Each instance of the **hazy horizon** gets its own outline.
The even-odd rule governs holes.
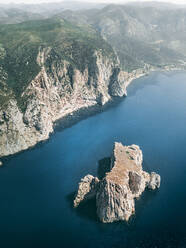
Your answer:
[[[122,4],[132,2],[159,2],[175,4],[186,4],[186,0],[153,0],[155,1],[149,0],[71,0],[71,2],[79,2],[96,3],[101,3],[117,3]],[[58,2],[69,2],[66,0],[6,0],[6,3],[4,3],[4,0],[0,0],[0,4],[24,4],[34,4]]]

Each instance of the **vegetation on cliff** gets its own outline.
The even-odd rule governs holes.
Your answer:
[[[25,20],[36,19],[16,24],[0,24],[0,101],[1,105],[14,95],[19,103],[19,105],[23,110],[22,103],[26,101],[21,98],[23,92],[29,83],[33,80],[40,70],[40,67],[36,61],[38,53],[40,47],[51,47],[50,55],[47,58],[45,66],[50,73],[51,65],[54,61],[67,60],[71,65],[73,74],[73,68],[77,68],[82,71],[88,66],[89,74],[95,71],[92,67],[94,60],[94,51],[98,50],[116,60],[114,49],[118,56],[123,70],[130,72],[136,69],[143,68],[147,65],[154,66],[159,68],[172,65],[178,66],[186,61],[185,30],[186,26],[186,22],[185,18],[186,10],[177,8],[169,8],[169,14],[164,7],[153,5],[132,6],[128,5],[110,5],[103,8],[78,11],[61,11],[55,7],[55,17],[43,20],[45,18],[52,15],[49,8],[46,7],[44,12],[40,11],[30,11],[30,16],[28,9],[19,8],[10,9],[3,7],[0,14],[1,19],[1,23],[7,23],[7,18],[11,19],[11,23],[17,23]]]
[[[0,11],[0,144],[0,156],[12,154],[32,146],[39,142],[48,138],[53,129],[53,123],[57,120],[83,108],[93,107],[97,104],[103,105],[114,97],[121,97],[126,95],[126,88],[132,80],[147,73],[150,69],[159,68],[165,68],[169,69],[186,65],[186,47],[185,43],[186,37],[185,32],[186,28],[185,9],[178,9],[170,8],[168,15],[165,8],[158,8],[151,6],[138,7],[126,5],[110,5],[103,8],[75,11],[63,11],[52,4],[51,8],[44,8],[40,11],[37,5],[29,11],[26,6],[17,9],[10,9],[4,6]],[[6,20],[10,17],[10,23]]]
[[[144,2],[141,6],[129,5],[109,5],[102,9],[75,12],[65,11],[58,15],[74,23],[79,23],[80,25],[89,23],[92,27],[100,33],[115,50],[119,57],[122,66],[125,71],[131,71],[145,66],[145,64],[162,68],[166,66],[180,64],[182,60],[186,61],[186,48],[185,44],[186,36],[185,32],[186,26],[186,21],[185,17],[186,13],[186,8],[180,9],[176,5],[171,8],[169,4],[165,8],[161,8],[158,4],[150,5],[145,5]]]
[[[48,56],[44,65],[48,71],[51,71],[51,65],[56,61],[68,61],[72,68],[72,74],[75,67],[81,71],[88,67],[90,73],[95,71],[92,68],[94,58],[94,54],[96,50],[101,52],[104,55],[111,58],[116,62],[116,57],[110,45],[104,41],[98,33],[92,29],[87,27],[80,27],[70,23],[68,21],[61,19],[46,19],[48,20],[31,21],[18,24],[0,25],[0,34],[1,40],[0,49],[1,47],[0,66],[1,71],[0,78],[0,99],[1,107],[4,102],[9,99],[10,94],[5,94],[4,87],[6,87],[16,98],[22,110],[25,99],[20,98],[22,94],[28,85],[36,76],[39,72],[41,68],[37,61],[38,52],[40,48],[50,48],[51,50],[49,56]]]

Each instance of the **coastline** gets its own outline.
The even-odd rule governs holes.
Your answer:
[[[67,128],[69,128],[77,123],[82,120],[84,120],[90,117],[100,113],[107,110],[108,109],[113,107],[121,102],[127,96],[122,96],[124,97],[114,97],[103,105],[96,104],[91,106],[83,107],[59,119],[54,122],[54,132],[62,131],[63,130]]]
[[[103,105],[99,104],[91,105],[86,107],[82,107],[58,119],[53,122],[53,132],[49,134],[49,137],[36,143],[36,144],[28,148],[7,156],[4,156],[0,157],[0,162],[1,160],[4,165],[4,161],[16,155],[28,150],[34,149],[48,141],[54,133],[61,131],[72,126],[76,124],[80,121],[95,115],[104,111],[118,104],[122,101],[123,101],[126,96],[127,98],[127,94],[121,97],[113,97]],[[125,82],[124,84],[126,89],[126,94],[127,92],[127,87],[135,80],[143,77],[148,75],[153,72],[158,72],[158,71],[162,72],[181,71],[185,71],[186,68],[177,67],[159,68],[151,67],[146,70],[142,69],[138,69],[134,71],[131,73],[126,73],[125,71],[125,76],[123,75]]]
[[[103,105],[97,104],[91,106],[83,107],[77,110],[58,119],[54,122],[54,132],[59,131],[61,131],[74,125],[80,121],[92,116],[100,113],[107,110],[108,109],[113,107],[118,104],[122,101],[127,97],[127,94],[125,96],[119,97],[114,97]],[[125,81],[126,93],[127,93],[127,88],[129,87],[132,82],[140,78],[147,76],[151,73],[160,71],[161,72],[181,71],[182,71],[186,70],[186,69],[176,67],[171,69],[169,68],[165,69],[151,68],[151,69],[139,74],[136,72],[139,70],[141,71],[141,69],[138,69],[135,72],[135,76],[130,77]]]

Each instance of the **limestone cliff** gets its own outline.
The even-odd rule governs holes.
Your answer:
[[[91,107],[104,105],[115,97],[127,96],[126,88],[132,80],[148,72],[151,68],[147,66],[129,73],[121,71],[118,57],[112,47],[94,30],[86,26],[80,27],[61,19],[48,19],[43,21],[23,23],[9,26],[8,31],[0,26],[0,32],[4,33],[0,46],[0,157],[10,155],[26,149],[33,146],[39,142],[47,139],[54,128],[54,122],[59,119],[69,116],[73,117],[75,112]]]
[[[24,111],[21,110],[15,97],[13,97],[8,102],[5,107],[1,107],[0,112],[0,157],[12,154],[33,146],[39,142],[48,138],[50,133],[53,132],[53,123],[57,120],[70,114],[82,108],[87,108],[98,104],[103,105],[112,99],[113,96],[122,96],[126,95],[126,89],[124,80],[120,76],[120,70],[117,63],[113,59],[112,57],[107,56],[98,50],[93,53],[91,66],[85,67],[83,71],[72,65],[69,61],[56,59],[51,59],[52,55],[54,58],[54,52],[51,47],[40,48],[40,47],[37,58],[38,65],[41,69],[35,78],[31,81],[20,97],[24,100]]]
[[[89,27],[80,27],[72,24],[61,19],[48,19],[44,21],[26,23],[14,25],[10,25],[8,30],[4,29],[0,26],[0,32],[3,32],[3,38],[0,45],[0,157],[10,155],[26,149],[33,146],[39,142],[47,139],[54,128],[54,122],[59,119],[74,115],[77,111],[103,105],[110,101],[115,97],[122,97],[127,95],[126,88],[131,81],[136,78],[143,75],[152,69],[147,65],[143,68],[130,72],[131,73],[122,71],[118,57],[112,47],[94,30]]]
[[[110,172],[106,173],[105,177],[98,182],[98,179],[93,177],[89,175],[88,178],[92,177],[91,178],[91,184],[89,180],[87,188],[87,179],[85,186],[84,181],[87,177],[84,178],[80,184],[79,187],[78,193],[74,201],[74,206],[77,207],[80,203],[80,202],[91,198],[92,197],[96,196],[97,213],[100,220],[105,223],[108,223],[116,221],[124,220],[128,221],[131,215],[135,213],[135,198],[139,198],[144,191],[146,187],[153,190],[160,187],[160,176],[154,172],[150,174],[144,171],[143,172],[142,163],[143,157],[142,152],[139,147],[135,145],[129,146],[124,146],[120,143],[115,143],[111,160],[110,168]],[[94,185],[96,180],[96,186]]]

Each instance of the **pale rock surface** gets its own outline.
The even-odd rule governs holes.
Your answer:
[[[98,105],[103,105],[112,100],[112,96],[126,96],[126,86],[123,78],[119,76],[118,64],[111,58],[104,55],[100,51],[96,51],[93,56],[94,58],[94,63],[92,63],[91,74],[88,68],[85,68],[83,72],[77,69],[79,68],[73,68],[69,62],[62,60],[51,62],[51,71],[48,71],[45,65],[46,60],[50,56],[51,48],[47,48],[40,48],[38,52],[37,62],[41,69],[37,76],[32,80],[24,91],[22,97],[29,100],[26,101],[25,112],[21,111],[15,98],[12,95],[12,98],[4,108],[0,107],[0,157],[10,155],[29,148],[41,141],[48,139],[51,132],[53,132],[53,125],[55,121],[68,115],[70,115],[81,109]]]
[[[84,200],[84,196],[88,196],[89,199],[96,195],[97,214],[100,220],[105,223],[109,223],[122,220],[128,221],[131,215],[135,213],[135,198],[139,198],[146,188],[147,187],[153,190],[160,187],[160,176],[153,172],[150,174],[144,171],[142,167],[143,156],[139,146],[134,145],[128,146],[124,146],[120,143],[115,143],[111,160],[110,168],[110,172],[106,173],[105,177],[99,181],[97,179],[96,187],[93,186],[93,191],[91,185],[91,181],[96,179],[92,176],[88,175],[80,182],[77,196],[74,202],[74,206],[77,206],[80,202]]]
[[[96,177],[91,176],[93,175],[88,175],[83,178],[82,178],[80,183],[79,184],[79,185],[78,191],[76,197],[74,201],[74,207],[77,207],[81,202],[92,198],[96,196],[97,188],[99,181],[100,180]]]
[[[160,175],[159,175],[154,172],[153,171],[150,175],[150,180],[148,186],[148,188],[153,190],[160,187],[161,179]]]

